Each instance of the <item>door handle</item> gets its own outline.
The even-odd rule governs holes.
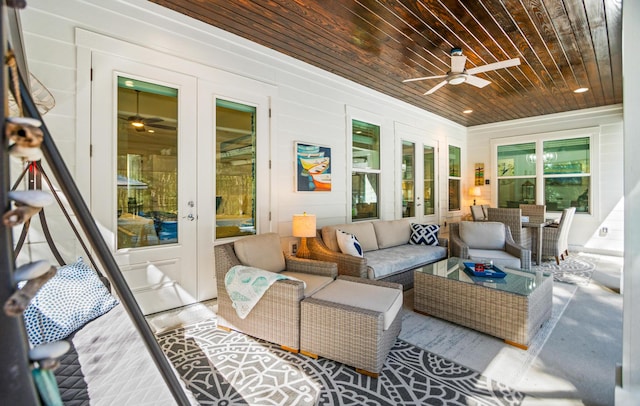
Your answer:
[[[196,220],[196,216],[195,216],[191,213],[190,213],[186,216],[185,216],[181,218],[188,219],[189,221],[193,221]]]

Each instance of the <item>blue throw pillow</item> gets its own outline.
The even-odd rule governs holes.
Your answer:
[[[360,244],[355,235],[336,229],[336,236],[338,245],[342,253],[348,254],[354,256],[363,257],[363,250]]]
[[[60,267],[57,272],[38,292],[27,307],[23,315],[29,341],[33,346],[64,339],[90,321],[106,313],[118,304],[117,300],[111,295],[94,270],[84,263],[80,257],[76,263]]]
[[[440,226],[436,224],[419,224],[411,223],[411,234],[409,243],[415,245],[428,245],[435,246],[439,245],[438,238],[438,233],[440,229]]]

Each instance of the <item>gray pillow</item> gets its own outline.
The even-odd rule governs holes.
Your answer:
[[[249,266],[266,270],[273,272],[280,272],[284,270],[286,266],[283,252],[280,243],[280,238],[278,234],[274,233],[263,234],[245,237],[234,242],[234,248],[236,255],[242,264]]]
[[[505,224],[498,222],[460,222],[459,229],[460,238],[471,248],[482,249],[488,249],[501,250],[505,248],[506,239]]]

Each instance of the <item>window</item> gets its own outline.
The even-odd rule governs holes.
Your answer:
[[[449,211],[461,210],[460,196],[461,178],[461,148],[449,145]]]
[[[547,210],[558,211],[568,207],[576,207],[576,212],[590,213],[590,148],[589,137],[547,141],[543,142],[544,175],[544,193]]]
[[[356,120],[352,120],[352,220],[372,219],[379,218],[378,204],[379,200],[380,156],[380,127],[376,125]]]
[[[591,213],[591,207],[591,172],[590,156],[591,144],[589,136],[580,138],[546,139],[519,144],[501,145],[497,147],[498,207],[518,207],[522,203],[536,203],[542,199],[548,212],[556,212],[568,207],[576,207],[576,212]]]
[[[525,203],[531,204],[535,203],[536,193],[536,142],[529,143],[506,145],[498,147],[497,174],[498,178],[498,207],[518,208],[520,204]]]

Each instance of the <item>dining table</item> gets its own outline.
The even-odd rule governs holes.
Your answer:
[[[546,220],[542,222],[522,222],[522,227],[530,228],[534,230],[533,232],[536,244],[534,255],[535,253],[535,261],[536,265],[540,265],[541,261],[542,253],[543,235],[543,231],[544,227],[549,226],[554,221],[550,220]]]

